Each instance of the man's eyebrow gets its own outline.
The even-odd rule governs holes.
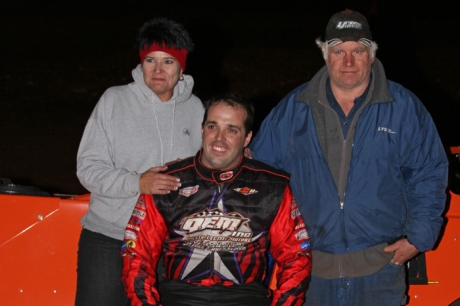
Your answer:
[[[234,128],[240,130],[241,130],[241,127],[237,125],[227,124],[228,127]]]

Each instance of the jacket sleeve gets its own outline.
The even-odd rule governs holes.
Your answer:
[[[432,249],[438,237],[443,221],[442,214],[445,208],[448,164],[446,154],[434,124],[428,113],[420,103],[419,107],[415,113],[416,115],[410,130],[410,150],[408,159],[404,164],[401,170],[403,174],[405,183],[405,188],[408,202],[409,216],[405,226],[405,234],[409,242],[415,246],[419,251],[424,251]]]
[[[124,283],[126,293],[131,302],[131,306],[150,305],[160,305],[160,298],[157,286],[157,280],[156,269],[158,261],[161,256],[163,244],[166,235],[167,229],[163,218],[155,206],[152,195],[141,194],[137,202],[127,226],[125,233],[124,242],[121,252],[123,260],[122,280]]]
[[[290,114],[290,110],[287,101],[288,97],[283,100],[274,108],[271,111],[263,121],[257,134],[250,143],[249,147],[255,159],[259,160],[277,168],[284,169],[285,149],[288,148],[288,137],[285,136],[290,134],[289,133],[293,120]]]
[[[141,174],[121,168],[116,167],[113,160],[113,154],[112,131],[109,117],[112,112],[112,106],[110,95],[106,92],[101,98],[92,113],[85,128],[80,144],[77,155],[77,175],[82,185],[90,192],[98,195],[110,198],[127,198],[135,196],[140,193],[139,180]]]
[[[270,250],[279,268],[276,272],[276,289],[273,294],[272,305],[302,305],[305,299],[305,292],[307,291],[310,278],[311,264],[311,256],[309,238],[303,219],[289,187],[287,185],[285,192],[280,208],[271,227],[269,232],[270,244]]]

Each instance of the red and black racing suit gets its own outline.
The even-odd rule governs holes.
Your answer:
[[[310,276],[311,262],[308,233],[288,184],[288,174],[257,161],[243,158],[237,167],[231,170],[219,171],[207,168],[200,163],[201,151],[195,156],[169,166],[166,174],[180,177],[181,187],[176,191],[172,191],[166,195],[152,195],[142,194],[139,198],[127,227],[122,251],[123,261],[123,279],[127,293],[133,305],[160,305],[160,294],[157,288],[156,266],[162,252],[164,260],[164,277],[199,286],[223,285],[240,286],[244,291],[244,285],[254,282],[262,282],[266,276],[268,247],[279,267],[277,274],[277,288],[272,295],[272,305],[302,305]]]

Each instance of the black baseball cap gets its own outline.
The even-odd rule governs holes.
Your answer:
[[[327,26],[325,36],[326,41],[333,39],[339,39],[343,41],[358,41],[363,38],[372,41],[372,36],[369,25],[366,19],[361,13],[347,9],[333,15],[330,19]]]

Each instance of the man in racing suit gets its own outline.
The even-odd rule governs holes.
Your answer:
[[[166,174],[178,177],[182,185],[176,190],[164,195],[141,194],[127,226],[122,253],[124,264],[122,277],[131,305],[302,305],[309,281],[311,262],[308,233],[288,184],[289,174],[257,161],[243,158],[243,148],[250,142],[254,108],[236,95],[231,94],[213,98],[208,102],[202,126],[202,148],[196,155],[169,166]],[[279,268],[276,274],[277,286],[270,299],[268,290],[263,284],[267,270],[267,253],[269,249]],[[155,267],[162,254],[164,259],[164,281],[158,286]]]

